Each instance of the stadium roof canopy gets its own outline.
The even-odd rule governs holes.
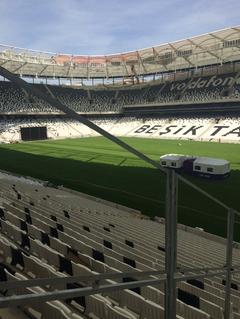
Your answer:
[[[229,28],[170,43],[167,43],[149,48],[109,55],[94,56],[63,54],[44,52],[20,48],[4,45],[0,45],[0,65],[12,72],[19,75],[24,76],[59,78],[81,78],[86,79],[95,78],[130,77],[128,76],[148,75],[200,67],[210,65],[222,64],[228,62],[240,61],[240,26]]]

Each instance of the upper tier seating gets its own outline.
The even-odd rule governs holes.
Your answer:
[[[56,109],[49,105],[44,101],[35,97],[29,96],[25,91],[21,89],[17,86],[10,82],[0,81],[0,107],[1,113],[40,113],[56,112]]]
[[[156,83],[122,88],[106,88],[102,89],[94,88],[75,88],[52,85],[35,84],[36,87],[44,93],[55,97],[68,106],[77,112],[119,112],[125,105],[135,105],[153,103],[200,102],[205,102],[239,97],[239,85],[235,78],[237,74],[220,75],[203,77],[196,77],[179,81],[174,81],[157,84]],[[42,100],[31,96],[12,83],[0,81],[0,113],[43,113],[55,112],[59,113],[59,111]]]

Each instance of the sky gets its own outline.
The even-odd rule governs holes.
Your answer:
[[[87,55],[103,55],[135,50],[177,40],[228,27],[240,25],[240,0],[109,0],[0,0],[0,43],[25,48],[56,53],[65,53]]]

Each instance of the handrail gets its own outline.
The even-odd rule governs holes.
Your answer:
[[[100,285],[97,283],[94,285],[82,288],[68,289],[59,290],[55,291],[49,291],[38,293],[26,294],[9,296],[0,298],[0,308],[10,307],[24,305],[31,303],[40,303],[55,300],[64,300],[70,298],[74,298],[96,294],[101,293],[105,293],[114,291],[118,290],[138,288],[153,285],[151,286],[155,286],[165,282],[167,278],[162,278],[158,279],[151,279],[135,281],[123,283],[119,283]],[[181,277],[175,276],[175,282],[184,281],[190,279],[198,278],[213,277],[220,274],[222,275],[226,273],[227,269],[226,271],[211,273],[195,275],[190,275],[185,277]],[[240,270],[232,270],[230,274],[240,273]]]
[[[68,283],[81,282],[100,282],[101,280],[112,279],[122,279],[128,277],[130,278],[135,277],[141,277],[165,275],[165,270],[158,270],[154,271],[148,271],[138,272],[136,271],[130,272],[112,273],[108,273],[92,275],[73,276],[44,278],[31,279],[15,281],[11,281],[1,282],[1,289],[11,289],[23,287],[32,287],[50,285],[63,285]],[[196,274],[190,275],[186,275],[186,273],[194,273],[199,272],[199,276],[205,275],[201,272],[204,272],[209,275],[213,275],[213,273],[218,274],[223,271],[226,272],[226,266],[221,267],[203,268],[185,268],[177,269],[177,273],[185,273],[180,276],[181,280],[185,280],[192,276],[196,279]],[[240,264],[233,267],[235,271],[236,270],[240,269]]]

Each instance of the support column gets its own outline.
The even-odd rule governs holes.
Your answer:
[[[229,209],[228,214],[227,235],[226,257],[226,266],[227,270],[226,275],[225,298],[224,317],[224,319],[230,319],[230,314],[231,306],[230,308],[231,302],[231,277],[232,260],[234,231],[234,211],[231,209]]]
[[[165,269],[167,277],[165,287],[165,319],[176,319],[176,283],[174,277],[176,270],[177,248],[177,210],[178,188],[178,182],[176,173],[174,169],[168,169],[167,172],[166,202],[165,225],[165,249],[166,253],[165,258]]]

